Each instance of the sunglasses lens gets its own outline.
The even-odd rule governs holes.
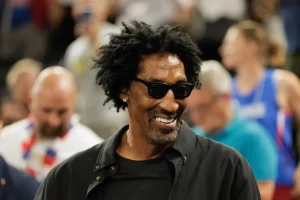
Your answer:
[[[189,96],[194,87],[194,85],[186,83],[172,85],[161,83],[154,82],[150,82],[136,78],[134,80],[139,82],[142,83],[147,86],[148,90],[148,93],[152,98],[159,99],[164,97],[171,88],[173,92],[175,99],[183,99]]]
[[[193,88],[193,85],[183,84],[178,84],[180,85],[176,85],[173,87],[173,91],[174,93],[175,99],[183,99],[189,96]]]
[[[162,98],[165,96],[169,89],[170,88],[166,85],[158,83],[150,83],[152,84],[148,86],[148,92],[150,96],[157,99]]]

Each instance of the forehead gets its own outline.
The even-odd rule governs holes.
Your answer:
[[[95,3],[98,1],[94,0],[78,0],[74,2],[76,3],[74,4],[78,3],[76,4],[84,4],[91,3]]]
[[[174,78],[182,80],[186,80],[185,70],[184,65],[182,62],[176,55],[166,53],[164,54],[156,54],[145,56],[142,60],[140,64],[141,70],[140,69],[140,74],[146,79],[155,79],[168,82],[170,78]]]
[[[101,0],[77,0],[74,5],[78,7],[76,8],[86,8],[88,5],[88,8],[95,8],[93,9],[97,8],[105,3],[107,1]]]
[[[16,82],[17,83],[29,81],[35,80],[38,73],[39,72],[34,73],[36,72],[29,73],[25,72],[26,73],[22,73],[17,77]]]
[[[73,92],[72,91],[54,90],[47,90],[49,89],[41,91],[36,95],[36,101],[39,105],[50,106],[54,105],[59,107],[60,106],[66,106],[71,105],[71,102],[76,100]]]
[[[225,37],[225,40],[228,41],[233,41],[238,39],[242,37],[241,36],[240,31],[236,28],[230,28],[227,33]]]
[[[189,105],[193,106],[194,105],[200,105],[198,104],[209,102],[212,97],[213,96],[211,91],[208,89],[204,87],[203,86],[200,90],[196,89],[194,89],[189,97],[188,96],[188,101]]]

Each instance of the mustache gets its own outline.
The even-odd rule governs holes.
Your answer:
[[[40,129],[41,134],[45,137],[58,137],[60,136],[65,132],[66,128],[62,125],[56,128],[54,128],[47,126],[42,126]]]
[[[149,113],[149,119],[153,119],[154,117],[162,115],[167,117],[170,118],[174,118],[182,115],[182,110],[179,109],[175,112],[169,112],[165,110],[154,110],[156,109],[152,110]]]

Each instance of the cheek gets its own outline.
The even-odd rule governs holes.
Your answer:
[[[136,121],[140,121],[137,123],[141,124],[145,124],[148,123],[149,117],[149,111],[150,113],[152,109],[153,111],[153,104],[154,104],[153,100],[149,98],[144,95],[137,95],[133,97],[131,96],[129,96],[128,109],[129,114],[133,120],[134,118],[135,120]]]
[[[211,108],[209,112],[210,114],[210,116],[214,117],[214,118],[218,116],[219,116],[220,112],[219,113],[220,108],[222,109],[222,107],[220,107],[222,105],[218,104],[218,102],[216,102]]]
[[[201,114],[200,112],[199,115],[199,120],[201,120],[201,124],[202,123],[207,126],[211,126],[209,125],[214,124],[215,121],[218,116],[218,113],[215,108],[211,107],[210,109],[206,110],[205,111],[205,112]]]
[[[227,68],[232,69],[233,67],[237,67],[238,64],[239,66],[240,60],[243,60],[243,54],[241,54],[241,52],[235,50],[231,50],[233,51],[229,52],[224,56],[223,56],[222,60],[224,64]]]
[[[222,59],[225,65],[226,65],[226,64],[231,62],[235,55],[235,50],[231,47],[225,47],[227,48],[223,48],[222,52],[221,56],[222,54]]]
[[[22,94],[21,90],[22,91],[20,87],[15,87],[13,90],[13,94],[17,101],[18,99],[18,102],[21,98]]]
[[[178,101],[177,102],[179,106],[179,108],[182,114],[184,112],[187,107],[188,103],[188,99],[186,97],[186,99]]]
[[[62,116],[61,117],[61,121],[65,124],[66,124],[70,123],[72,119],[73,113],[72,111],[71,111],[67,113]]]
[[[34,117],[36,120],[37,121],[40,123],[42,123],[46,122],[48,118],[48,114],[42,111],[43,110],[38,108],[40,107],[36,106],[32,105],[34,106],[30,107],[31,108],[31,112]]]
[[[238,56],[241,55],[240,48],[236,47],[231,47],[229,53],[230,59],[235,60],[240,57]]]
[[[224,113],[224,105],[223,107],[220,105],[215,105],[215,106],[211,111],[211,116],[210,120],[213,121],[210,123],[217,124],[218,124],[223,121]]]
[[[198,113],[194,113],[190,115],[190,117],[193,123],[197,125],[201,125],[202,124],[204,119],[204,115],[200,112],[196,112]]]
[[[48,118],[48,115],[46,113],[42,112],[37,112],[35,113],[34,113],[36,120],[41,124],[46,123]]]
[[[132,87],[129,92],[128,97],[128,108],[129,114],[133,116],[138,117],[137,119],[145,115],[147,116],[147,113],[155,107],[156,100],[149,97],[147,93],[148,92],[143,89],[144,88]]]

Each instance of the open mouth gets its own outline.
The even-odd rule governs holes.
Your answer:
[[[177,119],[178,117],[176,116],[172,118],[160,117],[156,117],[154,118],[155,123],[158,128],[172,130],[176,129],[177,123]]]
[[[177,117],[170,118],[156,117],[155,116],[155,120],[161,123],[166,124],[170,124],[175,122],[176,118]]]

